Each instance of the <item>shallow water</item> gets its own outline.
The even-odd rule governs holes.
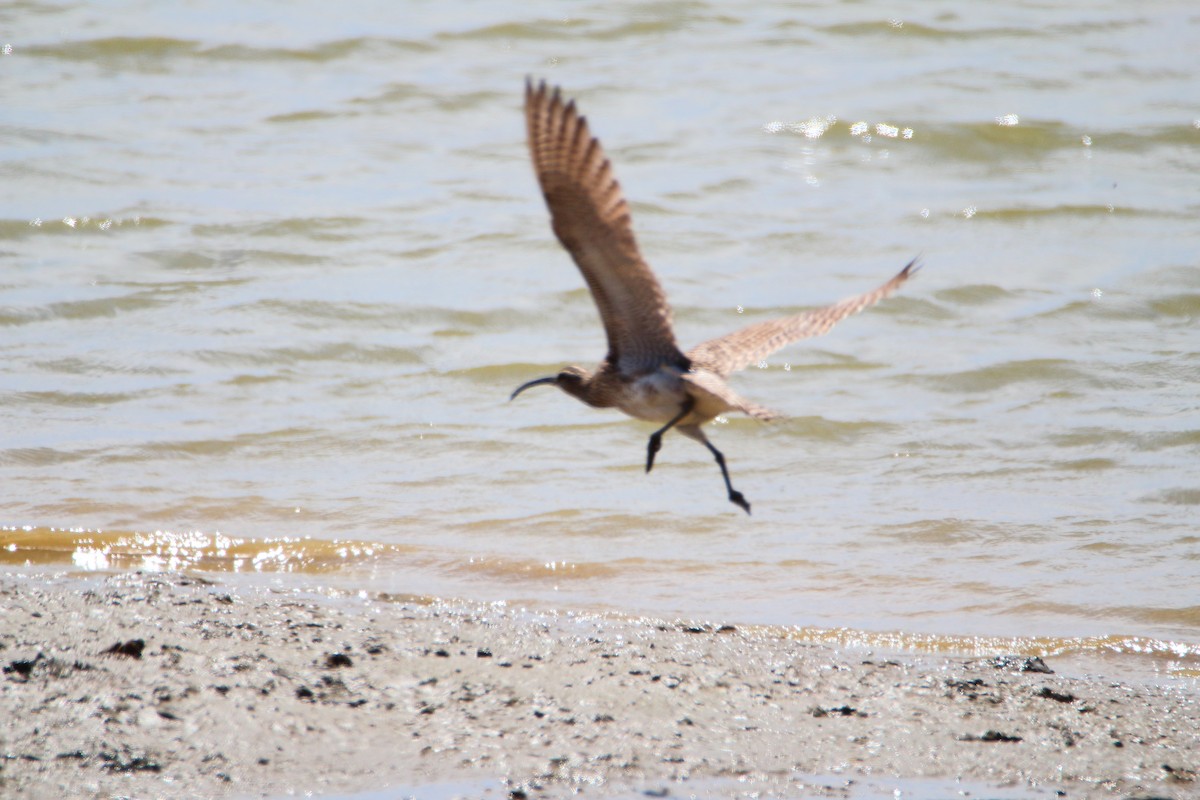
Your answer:
[[[1191,57],[1200,15],[1175,3],[920,5],[903,18],[887,3],[758,4],[751,10],[704,3],[562,4],[370,4],[350,14],[326,4],[206,3],[202,9],[149,3],[29,4],[0,9],[6,99],[0,145],[0,525],[6,568],[189,568],[300,573],[339,590],[437,594],[910,636],[1144,640],[1194,659],[1200,639],[1200,408],[1199,119]],[[602,356],[605,342],[581,279],[553,238],[524,151],[521,94],[526,74],[560,82],[593,121],[631,201],[640,242],[671,298],[684,347],[744,325],[873,288],[919,252],[927,267],[893,299],[734,378],[744,396],[790,415],[769,425],[733,417],[710,429],[755,512],[749,519],[727,501],[710,454],[683,437],[667,436],[654,473],[642,474],[648,426],[588,408],[548,388],[505,402],[517,383]]]

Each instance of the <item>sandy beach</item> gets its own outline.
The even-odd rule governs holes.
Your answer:
[[[785,630],[534,611],[403,597],[336,599],[293,591],[230,587],[196,576],[130,574],[96,578],[2,579],[0,793],[7,798],[112,797],[240,797],[368,793],[372,796],[602,797],[876,797],[900,780],[911,797],[941,785],[945,796],[1124,798],[1200,796],[1200,706],[1194,689],[1060,675],[1051,663],[1023,657],[983,659],[893,656],[846,652],[790,640]]]

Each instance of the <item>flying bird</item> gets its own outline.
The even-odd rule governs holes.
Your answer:
[[[633,418],[664,424],[649,437],[645,472],[651,471],[664,434],[672,428],[707,447],[719,465],[729,500],[750,514],[750,503],[732,485],[723,454],[708,440],[701,426],[720,415],[736,411],[764,421],[780,416],[739,396],[726,382],[727,376],[798,340],[826,333],[835,323],[892,295],[919,267],[917,258],[879,288],[809,312],[755,324],[701,344],[685,353],[679,349],[672,327],[672,313],[661,285],[641,254],[634,235],[629,208],[601,146],[572,101],[564,102],[558,89],[526,79],[525,110],[528,141],[535,172],[549,210],[554,233],[576,263],[589,288],[605,328],[609,352],[595,370],[568,365],[555,375],[527,382],[511,393],[510,401],[532,386],[553,385],[594,408],[617,408]]]

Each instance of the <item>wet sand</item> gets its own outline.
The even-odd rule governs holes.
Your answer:
[[[292,793],[340,794],[403,787],[465,786],[486,787],[486,796],[856,797],[883,777],[992,787],[994,797],[1200,797],[1200,705],[1196,688],[1064,676],[1035,658],[968,659],[874,655],[795,642],[783,630],[524,611],[505,607],[392,598],[340,600],[296,592],[229,586],[180,575],[123,575],[84,580],[0,577],[0,716],[0,796],[11,798],[283,796]]]

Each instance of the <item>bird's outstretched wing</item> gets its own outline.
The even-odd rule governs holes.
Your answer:
[[[686,368],[686,360],[675,342],[670,308],[660,284],[641,255],[634,236],[629,209],[598,140],[591,136],[585,117],[578,114],[573,101],[564,103],[557,88],[551,90],[541,81],[536,87],[527,79],[525,107],[528,138],[534,169],[551,215],[552,228],[581,271],[597,305],[607,334],[610,361],[624,374],[640,374],[667,362]]]
[[[872,291],[846,299],[832,305],[797,315],[755,324],[727,335],[702,343],[687,354],[695,366],[725,376],[756,362],[792,342],[826,333],[839,321],[868,307],[893,294],[919,267],[918,259],[914,259],[892,279]]]

